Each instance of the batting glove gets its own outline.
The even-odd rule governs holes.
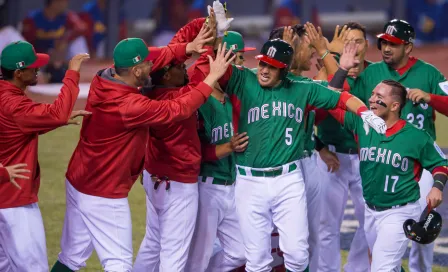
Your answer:
[[[233,18],[227,18],[226,15],[226,11],[224,7],[221,2],[217,0],[213,2],[213,8],[216,16],[217,26],[217,36],[219,37],[223,37],[230,26],[230,23],[235,19]],[[210,15],[210,7],[208,7],[208,11]]]
[[[364,123],[363,127],[366,132],[366,135],[368,135],[370,127],[372,127],[377,133],[381,134],[385,134],[387,129],[387,127],[384,120],[377,116],[372,112],[372,111],[368,110],[361,113],[361,119],[362,117]]]

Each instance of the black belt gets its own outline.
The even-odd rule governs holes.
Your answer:
[[[358,154],[358,149],[356,148],[349,148],[335,147],[335,151],[338,153],[347,154]]]
[[[377,211],[379,212],[384,211],[391,209],[402,207],[407,205],[409,203],[395,205],[393,206],[385,207],[381,207],[373,205],[367,202],[366,201],[366,205],[372,210]]]

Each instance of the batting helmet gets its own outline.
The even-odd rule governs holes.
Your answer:
[[[402,44],[413,43],[415,39],[416,35],[413,27],[406,21],[397,19],[393,19],[384,26],[383,33],[377,35],[378,41],[377,46],[381,51],[381,40],[385,40],[397,44]]]
[[[441,231],[442,227],[442,219],[441,215],[437,212],[427,207],[423,212],[422,212],[419,223],[412,219],[409,219],[404,222],[403,227],[405,234],[409,239],[421,244],[428,244],[433,242],[437,238]]]
[[[292,62],[293,58],[294,51],[292,47],[286,42],[280,39],[274,39],[266,42],[261,49],[260,54],[255,57],[257,59],[277,68],[284,69],[288,70]]]

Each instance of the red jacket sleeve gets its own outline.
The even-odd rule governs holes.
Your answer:
[[[343,125],[344,124],[345,116],[346,111],[345,111],[341,109],[338,108],[327,111],[339,122],[339,123]]]
[[[153,61],[152,71],[155,71],[175,61],[182,63],[184,62],[190,57],[186,55],[186,49],[187,43],[179,43],[181,44],[177,44],[169,45],[167,46],[162,48],[161,51],[160,55]]]
[[[23,36],[29,43],[34,44],[34,43],[36,39],[36,29],[35,24],[33,19],[29,17],[26,17],[22,23],[22,34]]]
[[[446,116],[448,116],[448,96],[444,96],[440,95],[430,94],[431,100],[429,104],[432,107],[438,112]]]
[[[25,133],[37,133],[47,132],[58,127],[66,125],[70,117],[79,93],[79,80],[80,76],[78,72],[68,70],[63,80],[63,86],[59,95],[53,104],[43,104],[34,102],[25,96],[18,98],[14,97],[11,101],[3,101],[2,105],[8,106],[7,111],[12,113],[12,117],[20,129]]]
[[[188,85],[183,88],[192,88],[189,91],[173,100],[163,100],[159,101],[150,99],[142,95],[132,97],[132,101],[129,101],[126,106],[120,109],[123,121],[126,127],[130,128],[142,126],[159,125],[164,125],[183,120],[188,118],[203,104],[210,95],[213,89],[205,83],[200,83],[196,86]]]
[[[317,126],[324,120],[325,120],[328,115],[328,111],[323,109],[316,109],[315,112],[315,125]]]
[[[9,182],[10,178],[9,174],[6,168],[4,167],[0,167],[0,184],[5,182]]]
[[[180,43],[189,43],[193,41],[199,33],[202,27],[206,20],[206,18],[199,18],[192,21],[183,27],[178,31],[170,42],[169,45]]]
[[[66,25],[68,32],[66,37],[64,38],[68,41],[71,41],[77,38],[82,35],[87,31],[87,27],[86,25],[75,12],[68,12],[67,15],[67,20]]]

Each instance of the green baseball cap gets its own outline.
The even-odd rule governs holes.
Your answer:
[[[49,61],[49,55],[45,54],[36,53],[33,46],[29,43],[25,41],[18,41],[9,44],[4,48],[1,54],[1,66],[9,70],[13,70],[29,68],[38,68],[46,65]]]
[[[113,56],[114,63],[115,67],[121,68],[125,68],[132,67],[145,61],[150,61],[154,60],[159,56],[161,52],[161,48],[153,47],[148,47],[146,43],[142,39],[138,38],[128,38],[119,42],[114,49]]]
[[[252,47],[245,47],[244,41],[242,36],[240,33],[233,31],[228,31],[226,35],[224,37],[222,41],[223,43],[226,42],[226,48],[227,50],[231,50],[234,52],[243,52],[256,50],[256,48]]]

